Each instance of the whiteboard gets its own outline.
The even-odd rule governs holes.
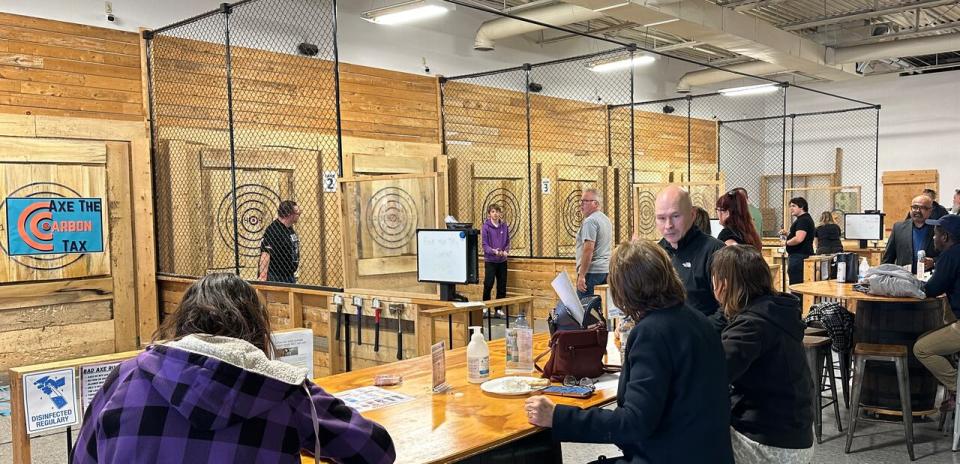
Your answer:
[[[882,218],[882,214],[867,214],[852,213],[844,215],[844,238],[851,240],[881,240],[883,235]]]
[[[720,219],[710,219],[711,234],[714,238],[718,238],[721,231],[722,231],[723,227],[720,223]]]
[[[467,251],[468,245],[465,231],[457,230],[417,230],[417,263],[418,281],[425,282],[454,283],[466,283],[468,267],[467,262]]]

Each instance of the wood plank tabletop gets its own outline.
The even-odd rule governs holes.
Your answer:
[[[428,355],[346,373],[315,379],[316,384],[331,393],[372,385],[374,376],[380,374],[394,374],[403,376],[403,383],[399,386],[382,388],[412,396],[415,400],[365,412],[361,415],[382,424],[390,434],[396,447],[398,463],[430,463],[455,461],[475,455],[543,430],[528,423],[523,404],[528,396],[498,396],[482,392],[479,385],[467,383],[466,347],[446,351],[447,383],[452,387],[447,392],[435,394],[431,391],[432,382],[431,359]],[[551,396],[555,403],[575,405],[586,408],[600,406],[615,402],[618,384],[614,381],[604,383],[591,398],[585,399]],[[505,376],[505,360],[504,339],[489,341],[491,379]],[[611,335],[605,363],[620,365],[620,355]],[[549,334],[534,334],[534,355],[545,350],[549,342]],[[302,463],[313,462],[313,458],[304,457]]]
[[[919,302],[923,300],[917,298],[903,297],[890,297],[867,294],[853,290],[853,283],[840,283],[835,280],[822,280],[820,281],[806,282],[794,285],[790,285],[790,290],[795,293],[814,296],[859,301],[894,302]]]

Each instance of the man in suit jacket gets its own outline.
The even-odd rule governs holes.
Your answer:
[[[924,222],[930,218],[933,208],[933,201],[929,196],[920,195],[912,199],[910,219],[896,223],[888,240],[882,263],[891,263],[901,266],[910,264],[912,272],[916,272],[917,251],[922,250],[926,251],[925,267],[930,270],[933,266],[933,260],[938,254],[933,241],[933,227]]]

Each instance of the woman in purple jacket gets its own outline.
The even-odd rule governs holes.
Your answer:
[[[177,312],[166,319],[157,334],[170,341],[152,345],[135,358],[122,362],[110,375],[86,412],[74,453],[74,462],[143,463],[173,462],[210,463],[299,463],[302,449],[330,462],[391,463],[395,458],[394,444],[383,426],[366,419],[306,378],[306,369],[270,359],[267,354],[273,352],[268,315],[252,287],[234,274],[210,274],[198,280],[186,291]]]
[[[507,263],[510,247],[510,233],[508,224],[503,219],[502,208],[496,204],[490,204],[487,209],[488,218],[483,224],[481,230],[481,237],[484,254],[485,274],[482,299],[489,300],[494,283],[496,280],[496,298],[506,298],[507,270]]]

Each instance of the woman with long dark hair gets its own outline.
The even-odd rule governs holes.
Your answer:
[[[252,287],[234,274],[209,274],[188,287],[176,312],[166,318],[156,336],[167,341],[150,345],[143,353],[120,364],[109,376],[87,410],[74,453],[74,463],[103,462],[144,463],[164,462],[301,463],[301,449],[333,462],[391,463],[396,455],[390,435],[380,425],[365,418],[306,378],[306,369],[269,359],[273,351],[268,314]]]
[[[723,229],[717,238],[727,245],[734,245],[738,244],[749,245],[760,251],[762,247],[762,242],[751,217],[745,195],[737,190],[731,190],[718,198],[716,204],[717,215]]]
[[[805,325],[801,320],[801,301],[792,295],[774,291],[769,268],[762,255],[750,246],[727,246],[714,254],[711,269],[714,294],[729,321],[721,335],[729,378],[731,402],[731,440],[737,464],[767,463],[808,464],[813,456],[812,410],[814,386],[805,359],[803,341]]]
[[[820,217],[820,222],[815,230],[816,248],[816,254],[821,255],[839,253],[843,252],[843,246],[841,240],[842,231],[839,226],[835,223],[833,215],[830,211],[823,211]]]

